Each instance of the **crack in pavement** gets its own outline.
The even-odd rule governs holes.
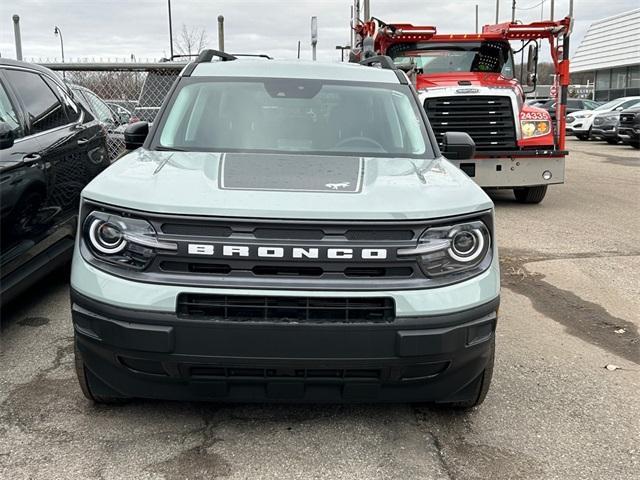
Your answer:
[[[640,338],[637,326],[632,322],[612,315],[603,307],[597,303],[588,301],[568,290],[560,288],[544,280],[545,275],[527,270],[524,264],[550,260],[638,256],[640,253],[630,252],[626,253],[614,252],[586,253],[563,255],[545,255],[538,252],[512,249],[501,249],[500,261],[501,265],[501,285],[530,299],[535,310],[566,327],[567,333],[591,344],[605,349],[633,363],[640,364]],[[615,329],[624,329],[626,333],[622,335],[614,334]]]

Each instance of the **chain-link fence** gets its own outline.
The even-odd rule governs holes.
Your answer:
[[[185,64],[176,62],[146,63],[41,63],[41,65],[56,71],[71,88],[76,99],[81,103],[104,125],[108,132],[108,144],[111,161],[115,160],[125,151],[124,140],[124,129],[129,122],[138,121],[153,122],[158,111],[171,86]]]

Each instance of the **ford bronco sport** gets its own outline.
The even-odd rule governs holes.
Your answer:
[[[442,157],[415,90],[387,56],[368,58],[363,65],[239,60],[220,52],[206,51],[180,74],[151,128],[145,123],[131,124],[124,135],[131,151],[89,184],[83,191],[80,233],[74,255],[71,285],[78,379],[86,397],[100,403],[138,397],[186,400],[325,402],[439,402],[467,408],[483,402],[492,376],[499,291],[499,274],[491,200],[470,178]],[[473,156],[473,142],[466,133],[449,132],[443,141],[461,158]]]

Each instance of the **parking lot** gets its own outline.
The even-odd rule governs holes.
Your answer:
[[[640,157],[630,146],[568,140],[567,184],[551,188],[543,204],[531,206],[516,204],[510,192],[495,193],[502,274],[502,300],[497,335],[497,362],[492,387],[485,403],[472,413],[457,413],[427,406],[397,405],[319,406],[187,404],[139,401],[116,407],[91,406],[81,394],[75,378],[67,278],[68,272],[61,272],[32,288],[3,312],[0,345],[0,478],[14,480],[31,478],[162,479],[389,479],[636,479],[640,468],[640,315],[640,214]]]

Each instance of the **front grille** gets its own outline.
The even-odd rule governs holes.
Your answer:
[[[629,126],[634,124],[636,115],[640,115],[640,114],[627,113],[627,114],[623,113],[621,115],[620,113],[620,118],[619,122],[621,126],[622,125]]]
[[[331,381],[339,381],[343,379],[353,380],[362,379],[379,379],[382,374],[382,369],[322,369],[300,368],[287,369],[281,368],[253,368],[231,367],[198,365],[189,368],[189,376],[193,378],[220,379],[230,380],[235,378],[246,379],[263,379],[267,380],[282,379],[295,379],[305,381],[316,381],[320,380]]]
[[[477,151],[505,150],[517,149],[516,132],[511,101],[509,97],[503,96],[481,96],[462,96],[427,98],[424,103],[424,107],[439,144],[442,148],[443,134],[448,131],[458,131],[468,133],[475,142]]]
[[[207,321],[270,322],[350,323],[371,323],[392,322],[395,317],[395,305],[393,299],[384,297],[359,298],[343,297],[292,297],[190,294],[178,295],[177,312],[179,317],[184,318]]]

